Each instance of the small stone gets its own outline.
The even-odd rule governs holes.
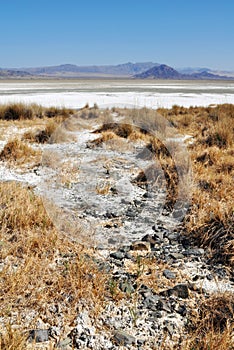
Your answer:
[[[158,306],[158,305],[160,298],[161,297],[150,295],[146,297],[143,304],[145,308],[149,309],[153,311],[156,311],[160,309]]]
[[[163,272],[163,275],[168,279],[175,279],[176,278],[176,274],[173,272],[167,269],[166,268]]]
[[[47,329],[36,329],[34,330],[30,330],[29,333],[29,339],[28,339],[30,342],[35,341],[37,343],[41,342],[45,342],[49,340],[49,333]]]
[[[212,274],[208,274],[206,277],[209,281],[213,280],[214,278]]]
[[[192,248],[194,249],[190,249],[183,252],[184,255],[187,256],[199,256],[204,255],[205,252],[204,249],[200,248]]]
[[[160,240],[161,241],[163,241],[164,237],[164,233],[162,231],[158,231],[160,232],[156,232],[154,235],[154,238],[156,238]]]
[[[168,295],[170,296],[172,295],[176,296],[180,298],[184,298],[184,299],[189,297],[189,293],[188,286],[185,284],[179,284],[177,285],[173,288],[169,290],[168,291]]]
[[[120,247],[119,251],[125,253],[129,252],[130,248],[131,247],[126,245],[121,247]]]
[[[176,241],[177,243],[179,235],[176,233],[172,233],[168,235],[167,234],[167,238],[168,238],[170,242]]]
[[[122,252],[118,251],[116,252],[112,252],[110,255],[110,257],[115,259],[120,260],[124,259],[125,254]]]
[[[179,210],[174,210],[172,215],[173,215],[174,218],[178,219],[182,219],[184,217],[185,213],[185,211],[181,209]]]
[[[139,339],[137,341],[137,345],[142,347],[145,343],[145,340]]]
[[[118,345],[126,346],[127,345],[131,345],[136,343],[136,341],[135,337],[132,336],[125,332],[121,331],[117,331],[114,335],[114,339]]]
[[[184,257],[184,255],[180,253],[171,253],[170,255],[173,259],[177,260],[185,258]]]
[[[159,300],[158,305],[158,310],[163,311],[167,311],[165,312],[171,313],[171,309],[168,305],[164,300]]]
[[[147,242],[148,242],[152,245],[151,246],[156,244],[157,242],[158,241],[154,239],[153,235],[148,234],[146,235],[142,238],[142,241]]]
[[[65,350],[67,350],[69,346],[72,342],[73,341],[69,338],[65,338],[65,339],[59,342],[57,346],[59,348]]]
[[[151,250],[151,247],[149,242],[137,241],[136,241],[132,243],[131,248],[131,249],[135,251],[137,250],[144,251],[144,250],[149,251]]]
[[[175,311],[182,316],[185,317],[187,313],[187,310],[185,305],[180,305]]]

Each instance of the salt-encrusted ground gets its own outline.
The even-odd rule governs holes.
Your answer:
[[[122,80],[94,80],[46,81],[38,81],[11,81],[0,81],[0,103],[22,102],[25,103],[37,103],[46,106],[53,106],[75,108],[83,107],[87,102],[91,106],[96,102],[99,106],[114,107],[112,106],[127,107],[140,107],[158,108],[160,107],[169,108],[176,104],[186,107],[195,106],[207,106],[213,104],[234,103],[234,82],[200,81],[196,82],[182,81],[156,81]]]

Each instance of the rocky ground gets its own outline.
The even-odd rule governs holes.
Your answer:
[[[38,327],[29,332],[29,348],[32,341],[34,348],[49,349],[52,343],[61,349],[142,349],[179,348],[187,336],[187,325],[198,302],[215,292],[234,291],[233,272],[221,265],[211,263],[208,251],[194,245],[188,237],[184,236],[181,222],[188,208],[187,202],[172,214],[165,210],[166,189],[162,171],[157,167],[157,174],[147,187],[134,181],[140,171],[151,165],[153,161],[139,157],[145,145],[141,141],[118,145],[106,142],[99,147],[91,141],[99,138],[101,134],[93,134],[94,128],[73,132],[77,140],[69,143],[37,146],[43,150],[42,164],[26,171],[10,167],[1,161],[0,168],[0,181],[19,181],[31,186],[37,194],[43,195],[45,208],[59,230],[68,237],[84,244],[89,244],[95,247],[95,255],[85,257],[92,260],[104,274],[109,274],[109,287],[112,298],[107,299],[102,311],[94,317],[84,299],[80,300],[75,325],[68,326],[65,336],[58,320],[64,318],[57,308],[53,312],[57,315],[58,323],[54,325],[38,321]],[[65,258],[72,262],[73,256]],[[6,139],[0,143],[3,148]]]

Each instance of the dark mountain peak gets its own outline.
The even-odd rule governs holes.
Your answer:
[[[161,79],[182,80],[233,80],[234,78],[232,77],[222,76],[210,73],[209,71],[205,70],[197,73],[189,74],[184,74],[180,73],[176,70],[171,67],[164,64],[158,66],[156,66],[142,73],[134,75],[135,78],[144,79]]]
[[[135,78],[143,78],[162,79],[181,79],[182,74],[181,74],[177,71],[168,65],[162,64],[163,65],[155,66],[142,73],[135,75]]]

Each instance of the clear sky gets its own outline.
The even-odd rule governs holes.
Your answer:
[[[0,0],[0,67],[22,67],[52,65],[71,63],[80,65],[101,64],[115,64],[127,62],[137,62],[150,61],[167,64],[176,67],[208,67],[226,70],[234,70],[234,0],[102,0]]]

